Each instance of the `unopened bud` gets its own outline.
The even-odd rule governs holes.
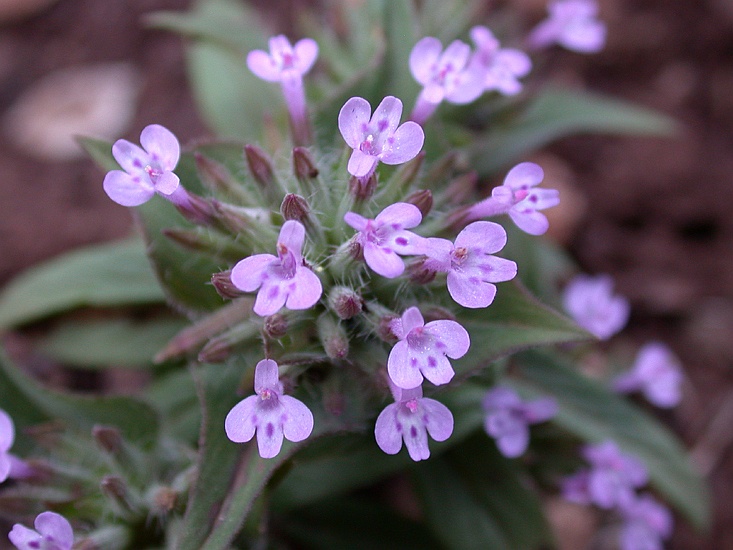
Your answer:
[[[165,197],[174,205],[181,215],[189,221],[197,225],[202,225],[206,226],[214,224],[215,220],[214,211],[210,201],[196,194],[189,192],[180,186],[171,194]]]
[[[228,169],[221,164],[205,156],[199,152],[195,152],[194,155],[196,166],[201,181],[211,192],[221,192],[230,193],[233,191],[238,194],[240,191],[241,186],[237,184]]]
[[[399,319],[399,316],[393,314],[389,314],[380,318],[377,327],[377,336],[382,340],[389,343],[397,342],[398,338],[394,332],[392,327],[394,322]]]
[[[256,182],[264,188],[270,186],[273,180],[274,166],[272,161],[265,151],[255,145],[244,145],[245,158],[251,173]]]
[[[376,176],[373,172],[368,178],[359,178],[355,176],[352,176],[349,181],[349,193],[358,201],[364,201],[371,198],[377,186],[377,180]]]
[[[361,313],[363,300],[360,294],[351,288],[344,286],[336,286],[331,289],[328,298],[328,303],[329,307],[340,319],[345,320],[349,319]]]
[[[468,172],[453,179],[448,185],[444,195],[447,202],[454,204],[459,204],[464,202],[474,195],[478,180],[478,176],[476,172]]]
[[[341,324],[328,313],[324,313],[318,318],[317,323],[318,333],[327,356],[332,359],[344,359],[348,356],[349,348],[349,341],[346,332]]]
[[[177,503],[179,497],[179,493],[170,487],[164,487],[158,487],[153,490],[152,499],[152,512],[161,515],[165,515],[173,511]]]
[[[432,305],[423,309],[423,313],[426,324],[428,322],[439,320],[447,320],[456,321],[455,315],[449,310],[441,306],[436,305]]]
[[[435,184],[445,181],[454,173],[459,163],[459,154],[455,151],[451,151],[433,163],[431,165],[424,177],[424,180],[431,183],[434,188]]]
[[[99,425],[95,425],[92,429],[92,435],[99,447],[104,451],[110,454],[115,455],[119,453],[122,448],[122,444],[123,442],[121,433],[119,429],[113,426]]]
[[[284,314],[276,313],[265,318],[263,331],[264,330],[265,335],[273,339],[278,339],[283,337],[287,333],[289,325],[287,317]]]
[[[424,219],[431,210],[433,205],[433,196],[431,190],[417,190],[409,195],[404,202],[415,205],[420,211]]]
[[[214,338],[204,345],[204,346],[197,356],[198,361],[202,363],[219,363],[223,362],[230,357],[233,351],[233,344],[224,338]]]
[[[412,283],[423,285],[431,283],[436,278],[436,271],[425,266],[425,258],[410,261],[406,269],[406,273]]]
[[[259,336],[260,327],[260,323],[247,320],[233,326],[219,335],[212,338],[204,345],[198,355],[198,361],[215,363],[225,361],[239,347],[243,344]]]
[[[100,482],[100,488],[104,494],[120,507],[123,511],[131,511],[133,508],[130,498],[129,492],[126,484],[121,477],[114,475],[105,475]]]
[[[231,280],[231,270],[227,270],[222,272],[214,273],[211,279],[212,284],[217,292],[222,298],[229,299],[233,299],[241,296],[245,294],[234,285]]]
[[[295,176],[300,180],[306,180],[315,178],[319,175],[319,171],[309,151],[303,147],[295,147],[293,150],[293,168]]]
[[[186,249],[197,252],[212,252],[211,242],[200,232],[196,229],[185,229],[174,227],[161,229],[161,233],[165,236]]]
[[[288,192],[285,196],[282,202],[280,210],[282,215],[285,220],[294,220],[305,224],[309,218],[310,208],[306,200],[302,196]]]

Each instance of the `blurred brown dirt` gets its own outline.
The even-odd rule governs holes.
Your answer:
[[[624,337],[632,346],[653,338],[668,342],[684,362],[688,377],[683,405],[663,417],[691,446],[697,464],[708,473],[715,504],[715,526],[709,538],[682,526],[677,528],[671,548],[733,549],[733,347],[733,216],[729,215],[733,197],[733,4],[726,0],[602,0],[602,17],[610,24],[607,50],[594,57],[554,51],[549,77],[604,92],[664,111],[681,122],[681,133],[673,139],[573,137],[552,146],[549,152],[572,179],[586,208],[568,246],[586,272],[613,274],[620,292],[631,299],[634,313]],[[54,69],[107,61],[131,61],[145,77],[134,119],[124,137],[136,140],[142,127],[155,121],[169,127],[184,143],[208,133],[197,117],[186,81],[181,39],[166,33],[140,27],[143,14],[163,9],[185,10],[191,2],[183,0],[61,0],[29,19],[0,25],[0,116],[30,85]],[[0,283],[39,261],[80,245],[123,237],[132,230],[128,212],[107,199],[101,188],[102,173],[87,160],[64,162],[39,161],[20,151],[0,134]],[[302,2],[266,1],[282,29]],[[517,1],[530,17],[540,17],[534,0]]]

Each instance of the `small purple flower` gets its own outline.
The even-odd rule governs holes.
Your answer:
[[[34,521],[35,531],[20,524],[15,524],[8,536],[12,544],[19,550],[70,550],[74,542],[73,530],[69,522],[62,516],[56,513],[47,511],[38,515]]]
[[[9,451],[14,442],[15,433],[14,424],[10,416],[0,408],[0,483],[6,480],[9,476],[11,468],[11,460]]]
[[[247,57],[247,64],[250,70],[261,79],[272,82],[280,82],[290,117],[291,126],[295,143],[302,146],[310,140],[310,128],[308,120],[306,100],[302,77],[311,69],[318,55],[318,44],[313,40],[308,38],[300,39],[293,47],[285,36],[279,35],[269,39],[269,47],[270,53],[260,50],[250,51]]]
[[[402,102],[396,97],[386,96],[372,114],[370,105],[367,100],[359,97],[353,97],[346,102],[340,111],[338,118],[338,127],[345,141],[353,150],[347,167],[350,174],[365,181],[373,174],[379,161],[392,165],[401,164],[414,158],[421,151],[424,141],[424,132],[417,123],[409,121],[399,125],[402,112]]]
[[[621,528],[619,540],[621,550],[663,550],[663,540],[672,535],[673,521],[670,511],[651,496],[646,494],[635,498],[621,509],[624,522]]]
[[[421,386],[407,390],[397,387],[391,382],[390,386],[396,403],[388,405],[378,416],[375,427],[375,435],[378,446],[387,454],[396,454],[401,450],[403,440],[410,456],[415,461],[424,460],[430,457],[430,451],[428,445],[428,434],[436,441],[444,441],[448,439],[453,431],[454,422],[452,414],[446,406],[435,400],[423,397]]]
[[[233,407],[225,418],[225,429],[227,436],[231,441],[239,443],[250,441],[256,433],[259,453],[262,458],[272,458],[279,453],[284,437],[293,442],[303,441],[311,434],[314,423],[313,415],[306,405],[294,397],[283,395],[283,387],[279,380],[278,366],[275,361],[267,359],[261,361],[256,365],[254,387],[256,394],[246,398]]]
[[[471,29],[470,34],[473,41],[476,46],[473,61],[483,67],[485,75],[484,80],[484,91],[496,90],[505,95],[514,95],[522,91],[522,85],[518,79],[528,74],[532,66],[529,56],[520,50],[508,48],[500,48],[500,43],[489,29],[483,26],[476,26]]]
[[[344,216],[344,221],[351,227],[359,232],[356,236],[356,241],[362,248],[366,263],[373,271],[387,278],[395,278],[402,274],[405,268],[403,260],[397,255],[414,255],[422,253],[426,239],[406,229],[416,227],[422,220],[422,214],[416,206],[408,203],[396,203],[387,207],[371,221],[353,212],[347,212]]]
[[[643,463],[635,457],[621,452],[615,442],[609,440],[598,444],[585,446],[582,451],[583,456],[590,464],[590,468],[582,470],[565,479],[563,483],[563,494],[566,499],[581,504],[595,504],[601,508],[608,509],[615,507],[623,507],[629,504],[635,497],[635,489],[645,484],[648,479],[648,473]]]
[[[595,53],[601,50],[605,44],[606,30],[605,24],[597,19],[598,7],[596,0],[555,0],[548,4],[549,16],[532,30],[528,38],[529,45],[535,49],[541,49],[556,43],[568,49],[581,53]]]
[[[424,87],[419,96],[410,118],[419,124],[423,124],[443,100],[457,104],[466,104],[478,98],[484,90],[484,75],[482,67],[477,64],[470,64],[471,52],[470,46],[459,40],[455,40],[443,51],[442,43],[435,37],[425,37],[416,44],[411,52],[409,60],[410,71],[417,82]]]
[[[549,227],[549,223],[545,215],[538,211],[555,206],[559,203],[559,191],[552,189],[535,188],[544,179],[544,172],[539,165],[528,162],[524,162],[517,165],[509,171],[502,185],[494,188],[490,197],[483,200],[469,208],[464,217],[464,222],[504,214],[508,214],[515,224],[522,230],[531,235],[540,235],[545,233]]]
[[[626,325],[629,315],[630,305],[624,297],[613,294],[613,283],[611,277],[607,275],[591,276],[581,274],[574,277],[566,286],[563,295],[563,305],[566,312],[582,327],[602,340],[606,340],[619,331]]]
[[[557,412],[557,404],[554,398],[547,397],[528,402],[523,402],[516,392],[506,387],[495,387],[486,394],[483,400],[483,406],[485,413],[484,427],[487,433],[494,438],[501,453],[508,458],[514,458],[522,455],[527,449],[529,442],[529,425],[544,422],[552,418]]]
[[[179,160],[180,154],[180,145],[174,134],[162,126],[155,124],[144,127],[140,137],[142,148],[124,139],[116,141],[112,148],[112,154],[124,171],[114,170],[107,173],[103,183],[104,190],[113,201],[123,206],[132,207],[145,203],[157,193],[175,204],[185,200],[185,191],[180,185],[179,178],[173,172]]]
[[[613,383],[614,390],[622,393],[641,391],[653,405],[664,408],[670,408],[679,404],[681,397],[681,389],[682,375],[679,362],[670,349],[665,345],[659,342],[651,342],[644,345],[640,350],[630,371],[617,377]]]
[[[395,344],[389,355],[387,365],[389,376],[394,384],[403,389],[411,389],[422,385],[423,377],[436,385],[446,384],[452,379],[455,373],[448,358],[457,359],[466,354],[470,345],[469,333],[458,323],[451,320],[437,320],[425,324],[424,319],[417,307],[410,307],[402,314],[401,318],[393,320],[390,325],[391,331],[400,341]]]
[[[259,254],[243,259],[234,266],[231,273],[231,281],[239,289],[245,292],[252,292],[259,289],[253,310],[257,314],[264,317],[276,313],[284,306],[293,310],[309,309],[321,298],[322,286],[318,277],[305,263],[301,254],[305,236],[305,227],[299,222],[291,220],[285,222],[280,231],[277,244],[277,256],[269,254]]]
[[[427,242],[426,252],[428,259],[422,264],[426,270],[436,272],[447,272],[447,288],[452,298],[459,304],[468,308],[484,308],[492,303],[496,294],[496,287],[493,283],[511,280],[516,276],[517,266],[515,262],[491,255],[503,248],[507,240],[506,231],[498,224],[480,220],[469,225],[458,234],[454,244],[444,239],[430,238]]]

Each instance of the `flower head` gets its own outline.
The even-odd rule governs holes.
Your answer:
[[[247,54],[247,66],[255,75],[264,80],[272,82],[276,82],[295,77],[300,78],[309,71],[315,62],[318,54],[318,45],[314,40],[307,38],[301,39],[293,46],[284,34],[269,38],[269,54],[261,50],[253,50]]]
[[[113,201],[123,206],[133,207],[146,203],[156,192],[175,203],[180,187],[179,177],[173,173],[180,156],[180,146],[176,137],[168,130],[162,126],[155,124],[144,127],[140,137],[142,148],[126,140],[117,140],[112,147],[112,154],[124,171],[114,170],[107,173],[103,183],[104,190]]]
[[[56,513],[47,511],[38,515],[34,521],[35,531],[20,524],[15,524],[8,536],[12,544],[19,550],[71,550],[74,540],[73,531],[69,522],[62,516]]]
[[[522,230],[532,235],[540,235],[545,233],[549,227],[549,223],[545,215],[538,211],[557,205],[559,201],[559,192],[553,189],[535,188],[544,179],[544,172],[539,165],[528,162],[524,162],[517,165],[509,171],[502,185],[494,188],[491,196],[470,207],[467,212],[465,217],[467,221],[503,214],[508,214],[514,223]]]
[[[621,510],[624,522],[621,528],[619,541],[621,550],[663,550],[663,540],[667,539],[672,534],[673,522],[672,516],[669,510],[649,495],[642,495],[625,504]]]
[[[635,457],[621,452],[615,442],[609,440],[598,444],[585,446],[582,452],[583,456],[590,464],[590,468],[582,470],[564,480],[563,493],[566,499],[582,504],[595,504],[602,508],[607,509],[626,506],[632,501],[635,495],[635,489],[645,484],[648,478],[647,470],[643,463]]]
[[[361,245],[366,263],[373,271],[387,278],[395,278],[402,274],[405,268],[403,260],[397,255],[406,255],[421,254],[426,240],[407,229],[417,226],[422,220],[422,215],[417,207],[408,203],[396,203],[387,207],[371,221],[353,212],[347,212],[344,216],[344,221],[350,226],[359,232],[356,237],[356,241]]]
[[[546,421],[553,417],[557,411],[557,403],[553,398],[547,397],[528,402],[523,402],[516,392],[506,387],[495,387],[486,394],[483,401],[483,406],[485,413],[484,427],[487,433],[494,438],[499,449],[504,456],[511,458],[518,457],[524,453],[529,443],[529,425]]]
[[[548,4],[549,17],[532,30],[528,39],[529,44],[536,49],[544,48],[555,43],[559,44],[568,49],[581,53],[595,53],[601,50],[604,46],[606,34],[606,25],[597,19],[598,7],[596,0],[554,0]]]
[[[453,416],[448,408],[438,401],[424,397],[420,386],[409,390],[401,389],[390,383],[395,402],[387,406],[378,416],[375,426],[375,435],[378,446],[387,454],[395,454],[399,452],[404,442],[410,456],[415,461],[427,459],[430,455],[428,444],[428,434],[436,441],[443,441],[448,439],[452,433],[454,424]]]
[[[283,394],[283,386],[279,381],[278,364],[272,360],[262,360],[256,365],[254,387],[256,394],[246,398],[233,407],[225,418],[225,429],[228,439],[238,443],[250,441],[256,432],[259,453],[262,458],[272,458],[279,453],[284,437],[293,442],[303,441],[311,434],[314,422],[312,413],[307,406],[297,399]]]
[[[515,262],[491,255],[504,247],[507,239],[505,230],[498,224],[480,220],[469,225],[459,233],[454,244],[444,239],[430,238],[425,249],[428,259],[423,263],[424,268],[430,271],[447,273],[447,288],[452,298],[460,305],[470,308],[485,308],[492,303],[496,294],[496,287],[493,283],[511,280],[516,276],[517,266]]]
[[[482,67],[485,74],[484,81],[484,91],[496,90],[505,95],[514,95],[522,91],[522,85],[518,79],[528,74],[532,66],[529,56],[520,50],[508,48],[500,48],[500,44],[488,28],[481,26],[471,28],[470,35],[476,47],[472,62],[477,63]]]
[[[595,277],[584,275],[577,275],[566,285],[563,296],[563,307],[579,325],[595,335],[602,340],[606,340],[623,328],[628,320],[630,306],[628,302],[623,296],[613,295],[613,283],[609,275],[600,275]]]
[[[419,125],[411,121],[399,125],[402,112],[402,102],[396,97],[386,96],[372,114],[370,104],[363,98],[353,97],[346,102],[340,111],[338,118],[338,127],[345,141],[353,150],[348,165],[348,172],[358,178],[368,179],[375,170],[379,161],[392,165],[405,163],[415,157],[420,151],[424,142],[424,132]]]
[[[682,375],[679,362],[670,349],[665,345],[659,342],[649,342],[642,347],[630,371],[621,375],[614,380],[613,385],[614,390],[622,393],[637,391],[641,391],[652,404],[664,408],[670,408],[678,405],[681,398],[680,385],[682,381]]]
[[[253,310],[260,316],[266,316],[274,314],[284,306],[294,310],[308,309],[320,299],[322,292],[322,286],[318,277],[304,262],[301,254],[305,236],[305,227],[299,222],[292,220],[283,223],[277,242],[277,256],[269,254],[257,254],[239,261],[231,271],[231,281],[236,287],[245,292],[252,292],[259,289]]]
[[[437,320],[425,324],[423,317],[417,307],[409,307],[400,318],[392,321],[390,328],[400,341],[395,344],[389,355],[387,365],[389,376],[395,385],[404,389],[410,389],[420,386],[424,377],[436,385],[447,384],[455,374],[448,358],[457,359],[463,356],[468,351],[470,344],[469,333],[458,323],[451,320]]]

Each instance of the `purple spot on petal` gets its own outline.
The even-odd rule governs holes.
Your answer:
[[[436,340],[435,343],[435,347],[439,349],[443,349],[446,348],[446,344],[439,340]]]
[[[272,286],[269,291],[267,295],[269,299],[273,299],[279,295],[279,287],[275,286]]]
[[[403,427],[401,423],[400,422],[396,422],[395,427],[397,431],[401,433],[403,431]]]
[[[401,225],[397,223],[394,223],[390,226],[395,230],[399,230],[401,227]]]
[[[270,422],[268,422],[266,426],[265,433],[268,438],[272,437],[274,433],[274,425]]]
[[[411,357],[410,360],[410,365],[413,367],[417,367],[417,358],[413,357]]]
[[[428,366],[430,367],[434,367],[438,364],[437,363],[436,359],[432,356],[428,356]]]
[[[408,243],[407,239],[403,237],[400,237],[395,240],[395,242],[399,245],[404,246],[408,244]]]
[[[389,124],[388,120],[387,119],[383,119],[378,122],[378,128],[380,132],[385,130],[388,128]]]
[[[37,541],[30,541],[27,545],[31,548],[40,548],[40,543]]]
[[[537,203],[538,199],[539,198],[535,195],[531,195],[528,200],[534,203]]]
[[[410,437],[414,439],[415,438],[418,436],[417,430],[415,426],[411,426],[410,429]]]

